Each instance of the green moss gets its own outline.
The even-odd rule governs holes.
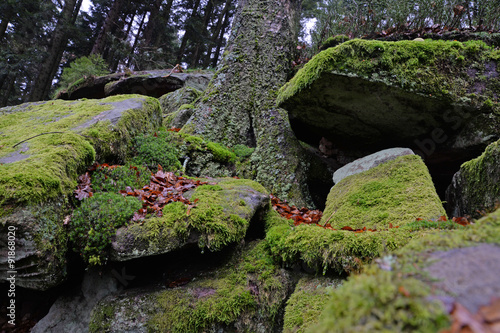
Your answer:
[[[252,154],[255,149],[244,145],[239,144],[237,145],[236,145],[231,149],[238,157],[243,159],[247,158]]]
[[[391,86],[400,87],[407,90],[437,97],[451,98],[458,101],[470,91],[475,83],[471,81],[466,69],[473,68],[483,68],[487,62],[495,59],[496,51],[481,41],[471,41],[464,43],[453,41],[429,40],[425,42],[411,41],[387,42],[355,39],[326,50],[316,55],[296,74],[294,78],[281,88],[277,100],[278,106],[310,85],[324,73],[333,73],[341,75],[352,75],[383,82]],[[471,101],[479,106],[483,103],[481,97]],[[449,93],[442,95],[443,86]],[[490,79],[483,81],[489,84],[495,81]],[[491,96],[496,101],[496,96]]]
[[[139,165],[143,165],[147,167],[151,170],[157,170],[159,164],[162,166],[164,170],[171,171],[180,170],[182,166],[179,160],[180,154],[175,142],[173,140],[171,132],[161,130],[151,134],[145,135],[141,134],[132,140],[132,151],[134,156],[130,158],[132,163]]]
[[[338,35],[336,36],[330,37],[324,41],[320,48],[320,50],[325,50],[329,48],[334,47],[340,44],[349,40],[351,39],[348,36],[344,35]]]
[[[93,192],[112,192],[116,193],[121,190],[125,190],[129,186],[133,189],[139,189],[150,183],[151,172],[144,167],[138,167],[128,164],[126,165],[117,167],[113,169],[103,167],[99,167],[92,175],[91,179]]]
[[[266,234],[266,238],[270,251],[284,262],[290,265],[302,261],[315,270],[325,272],[330,269],[340,272],[347,271],[347,272],[358,271],[362,265],[381,255],[386,252],[405,246],[412,238],[421,237],[421,233],[402,228],[395,228],[381,231],[357,233],[341,230],[329,230],[313,225],[300,225],[296,227],[290,227],[287,222],[270,228]]]
[[[201,332],[209,330],[213,327],[224,327],[234,323],[244,317],[249,323],[258,315],[259,320],[266,319],[266,329],[270,329],[276,325],[276,316],[283,300],[279,298],[283,291],[283,283],[279,277],[279,267],[274,264],[262,243],[254,244],[235,258],[223,268],[219,269],[214,277],[194,281],[185,288],[176,288],[159,293],[155,302],[159,308],[157,312],[148,323],[149,330],[155,332]],[[259,294],[252,293],[248,286],[249,280],[258,288]]]
[[[403,277],[395,272],[383,271],[373,266],[360,275],[350,277],[347,282],[333,293],[320,319],[320,324],[312,328],[308,332],[350,332],[354,331],[359,332],[437,332],[449,325],[448,315],[439,301],[426,299],[430,292],[430,287],[424,283],[414,278]]]
[[[74,250],[82,256],[85,261],[92,265],[99,265],[104,264],[107,259],[106,251],[111,242],[111,237],[115,235],[117,228],[122,226],[127,223],[135,212],[142,207],[141,202],[134,197],[123,197],[122,195],[113,193],[96,193],[90,198],[84,200],[81,205],[74,211],[71,223],[71,229],[69,235],[71,240],[75,246]]]
[[[407,155],[385,163],[367,171],[347,177],[334,186],[328,196],[326,206],[321,224],[330,223],[334,229],[339,229],[347,225],[353,228],[370,228],[383,229],[388,227],[390,222],[394,226],[400,226],[414,221],[418,218],[429,219],[435,219],[446,213],[436,192],[431,178],[425,165],[419,156],[413,155]]]
[[[128,96],[116,96],[101,100],[90,100],[74,102],[56,100],[48,102],[24,104],[19,106],[2,109],[0,130],[3,134],[0,138],[0,158],[6,158],[16,152],[26,156],[22,161],[0,164],[0,205],[34,203],[69,195],[75,187],[77,177],[97,158],[111,157],[117,160],[123,158],[130,138],[141,131],[154,128],[156,116],[161,122],[158,103],[153,99],[140,96],[141,101],[145,99],[145,107],[126,111],[114,126],[108,121],[101,121],[89,127],[79,127],[114,107],[108,103],[119,102],[140,97],[136,94]],[[12,147],[25,139],[30,139],[17,147]],[[62,132],[46,134],[52,132]]]
[[[228,149],[220,144],[215,142],[208,142],[207,144],[207,148],[213,153],[214,157],[217,161],[224,162],[234,163],[236,160],[236,155]]]
[[[179,108],[178,110],[190,109],[194,109],[194,105],[192,104],[182,104]]]
[[[498,181],[500,178],[500,172],[498,168],[500,161],[500,140],[489,145],[482,154],[477,158],[464,163],[460,168],[459,175],[462,184],[460,190],[464,192],[459,193],[463,206],[462,209],[466,212],[477,217],[477,211],[488,210],[494,207],[500,201],[500,185]]]
[[[321,314],[331,295],[341,282],[339,281],[332,281],[327,278],[301,278],[297,284],[294,292],[288,300],[286,306],[284,318],[283,333],[304,333],[309,328],[318,323]]]
[[[110,320],[115,312],[115,308],[111,305],[101,306],[97,306],[92,310],[91,319],[89,325],[89,331],[92,333],[99,333],[110,332],[111,326]]]

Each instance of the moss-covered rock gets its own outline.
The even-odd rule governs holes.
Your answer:
[[[61,198],[57,200],[50,200],[44,203],[12,209],[8,214],[0,217],[0,234],[6,247],[2,249],[2,258],[0,258],[0,277],[4,282],[10,276],[9,271],[16,271],[15,286],[38,290],[47,290],[62,283],[66,277],[66,258],[68,235],[63,223],[64,219],[69,216],[71,210],[65,199]]]
[[[339,229],[345,226],[349,226],[355,229],[365,227],[373,229],[387,229],[390,223],[394,226],[401,226],[414,221],[418,218],[427,220],[436,219],[446,213],[436,192],[430,175],[425,165],[420,157],[415,155],[406,155],[387,162],[366,171],[346,177],[333,187],[329,193],[323,217],[320,223],[324,224],[330,223],[333,228]]]
[[[348,281],[335,291],[322,313],[319,325],[312,327],[308,332],[418,332],[436,332],[450,325],[450,319],[447,309],[451,310],[453,301],[464,302],[464,297],[475,299],[480,298],[480,304],[488,304],[491,297],[499,297],[498,275],[496,271],[488,269],[488,265],[481,261],[486,251],[493,253],[493,258],[498,258],[500,239],[500,209],[467,227],[449,231],[437,230],[429,231],[422,237],[412,240],[408,245],[392,254],[378,259],[376,264],[366,268],[362,274],[350,277]],[[458,260],[467,259],[467,266],[459,264],[446,268],[446,261],[458,254]],[[493,243],[493,250],[478,250],[483,247],[482,243]],[[447,271],[444,275],[436,275],[436,272]],[[497,260],[490,257],[491,266]],[[456,251],[461,248],[471,251]],[[432,265],[438,266],[433,270]]]
[[[290,264],[300,261],[319,271],[330,269],[349,272],[356,271],[364,264],[388,251],[393,251],[406,245],[411,239],[421,237],[423,230],[436,227],[441,228],[455,227],[453,225],[419,224],[415,222],[417,218],[430,219],[434,220],[445,213],[425,166],[419,156],[407,155],[385,163],[367,171],[347,177],[334,186],[329,195],[326,207],[320,225],[330,224],[335,230],[326,229],[313,225],[301,225],[294,227],[285,220],[268,215],[269,224],[266,239],[272,253],[280,257],[285,263]],[[377,229],[373,232],[369,231],[358,233],[339,229],[343,227]]]
[[[71,85],[67,90],[61,90],[55,98],[69,100],[74,100],[84,98],[91,98],[98,99],[121,94],[139,94],[158,98],[165,94],[172,92],[183,87],[191,87],[198,90],[204,90],[212,77],[212,73],[175,73],[170,69],[164,70],[153,70],[123,73],[116,73],[103,76],[82,78]]]
[[[462,216],[469,215],[476,218],[479,217],[481,212],[490,210],[500,203],[500,141],[496,141],[488,146],[481,156],[474,159],[463,164],[460,169],[454,176],[451,184],[447,191],[447,198],[449,210],[453,216]]]
[[[26,104],[0,109],[0,130],[3,134],[0,139],[0,205],[12,203],[40,202],[69,194],[75,189],[77,176],[86,169],[94,160],[120,161],[125,159],[129,142],[132,137],[140,133],[157,128],[161,125],[161,115],[158,103],[155,99],[139,96],[116,96],[103,100],[88,100],[75,102],[57,101]]]
[[[185,87],[170,93],[168,93],[160,97],[159,100],[164,115],[170,114],[178,110],[182,105],[186,104],[190,104],[194,102],[197,98],[201,96],[202,92],[198,90],[191,87]]]
[[[293,293],[287,301],[284,318],[283,333],[301,333],[305,332],[312,326],[319,322],[320,315],[335,289],[342,284],[342,280],[338,278],[334,279],[326,277],[304,277],[299,280]]]
[[[309,138],[316,145],[322,136],[341,148],[360,149],[371,152],[387,147],[402,146],[408,147],[436,163],[444,158],[457,161],[473,157],[489,143],[498,139],[500,127],[500,106],[496,92],[500,86],[500,76],[496,66],[500,55],[498,50],[479,41],[460,42],[427,40],[423,42],[414,41],[387,42],[355,39],[318,53],[279,92],[277,100],[279,105],[289,111],[291,126],[303,134],[300,138]]]
[[[143,332],[267,332],[275,331],[279,324],[279,315],[291,290],[291,281],[287,272],[275,264],[265,248],[264,242],[248,244],[242,251],[237,251],[229,262],[218,269],[207,272],[185,285],[169,289],[137,290],[128,291],[120,295],[105,298],[93,309],[90,325],[90,332],[122,332],[126,331]]]
[[[115,239],[112,244],[111,259],[118,261],[122,261],[140,257],[162,254],[194,244],[198,245],[203,250],[218,251],[230,244],[236,243],[243,239],[251,222],[259,223],[258,217],[269,204],[269,198],[264,188],[256,182],[229,178],[215,180],[213,185],[202,185],[191,191],[187,191],[184,195],[197,205],[189,210],[187,206],[180,202],[171,203],[164,207],[163,216],[146,219],[143,224],[134,224],[118,229]]]
[[[0,212],[2,230],[1,235],[6,239],[10,227],[16,229],[16,262],[26,262],[18,268],[18,285],[44,290],[59,284],[65,276],[66,231],[62,224],[68,213],[68,198],[76,187],[78,176],[86,170],[95,159],[121,160],[125,158],[127,147],[131,138],[139,133],[157,128],[161,125],[161,114],[158,102],[154,99],[141,96],[115,96],[104,100],[89,100],[73,102],[57,101],[30,103],[0,109]]]

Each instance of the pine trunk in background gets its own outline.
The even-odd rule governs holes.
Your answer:
[[[184,132],[198,134],[206,139],[219,142],[231,147],[240,144],[257,148],[251,157],[252,171],[255,179],[276,195],[299,205],[313,205],[309,195],[306,183],[307,166],[304,161],[303,151],[290,126],[287,112],[275,106],[275,94],[286,81],[290,72],[293,52],[296,47],[300,13],[300,0],[240,0],[232,27],[231,36],[219,69],[200,101],[195,107],[193,115],[183,128]]]
[[[106,42],[107,35],[112,29],[119,17],[123,3],[123,0],[115,0],[112,5],[107,17],[95,42],[93,48],[91,52],[93,54],[98,54],[103,55],[104,50]]]
[[[34,82],[30,97],[30,101],[36,101],[46,99],[50,90],[53,78],[55,74],[54,67],[57,69],[63,52],[68,40],[68,33],[73,22],[73,18],[74,10],[79,10],[79,8],[75,8],[78,0],[66,0],[59,19],[51,37],[48,55],[40,66],[40,69]]]
[[[187,44],[187,42],[190,38],[193,32],[193,28],[190,25],[194,19],[200,3],[200,0],[195,0],[194,6],[190,16],[186,21],[185,26],[184,24],[185,29],[185,33],[184,33],[178,53],[177,58],[177,63],[181,63]]]

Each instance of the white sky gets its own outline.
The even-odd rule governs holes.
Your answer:
[[[86,12],[88,12],[90,8],[91,3],[90,0],[83,0],[82,4],[81,9],[82,10]]]

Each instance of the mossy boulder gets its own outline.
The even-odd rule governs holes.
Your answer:
[[[285,311],[283,329],[283,333],[301,333],[306,332],[308,328],[318,323],[320,315],[335,289],[342,285],[343,280],[339,278],[321,277],[308,277],[301,278],[295,286],[295,290],[287,301]]]
[[[213,74],[209,72],[207,73],[175,73],[170,69],[165,70],[154,70],[123,73],[117,73],[103,76],[83,78],[72,84],[69,88],[58,93],[56,99],[74,100],[84,98],[89,98],[98,99],[121,94],[139,94],[158,98],[163,95],[186,86],[192,87],[198,90],[204,90],[208,84]]]
[[[500,296],[498,285],[498,271],[493,262],[498,262],[500,239],[500,209],[474,224],[457,230],[429,230],[423,237],[413,240],[405,247],[392,254],[378,259],[376,264],[366,268],[362,274],[353,276],[333,293],[320,317],[320,324],[312,327],[308,332],[352,332],[354,327],[356,332],[392,331],[405,332],[437,332],[449,326],[451,321],[449,315],[455,301],[466,306],[472,300],[475,304],[468,309],[474,314],[479,304],[488,305],[492,298]]]
[[[159,101],[163,111],[163,114],[166,115],[170,114],[178,110],[182,105],[186,104],[190,104],[194,102],[197,98],[201,96],[202,92],[194,88],[190,87],[184,87],[180,89],[173,92],[168,93],[160,97]]]
[[[66,274],[65,261],[67,233],[63,225],[65,218],[69,218],[68,198],[76,187],[78,176],[86,170],[95,159],[122,160],[127,153],[127,146],[131,138],[139,133],[157,128],[161,125],[161,114],[158,102],[154,99],[142,96],[116,96],[102,100],[89,100],[72,102],[56,101],[30,103],[0,109],[0,217],[1,235],[7,240],[7,232],[16,229],[16,253],[17,285],[33,289],[45,290],[62,282]],[[2,262],[2,279],[8,273],[6,256]]]
[[[496,141],[488,146],[481,156],[462,164],[461,168],[454,176],[446,194],[450,213],[454,216],[462,216],[469,215],[476,218],[480,216],[482,212],[490,210],[500,203],[500,141]]]
[[[105,298],[93,310],[89,327],[90,332],[227,332],[274,332],[279,326],[279,315],[284,306],[284,302],[291,292],[292,284],[289,273],[275,264],[265,247],[265,241],[248,243],[242,250],[237,250],[230,259],[219,268],[200,274],[184,285],[167,288],[156,288],[147,290],[137,289],[123,292],[122,294]]]
[[[455,41],[410,41],[388,42],[355,39],[321,52],[314,57],[278,92],[277,103],[289,112],[291,124],[299,139],[315,145],[324,137],[340,149],[360,149],[370,153],[387,147],[402,146],[410,148],[420,155],[425,156],[428,163],[440,163],[444,160],[462,163],[464,159],[475,157],[488,144],[498,139],[500,131],[500,106],[496,92],[500,86],[500,76],[497,67],[500,51],[480,41],[459,42]]]
[[[325,210],[320,224],[330,223],[333,228],[338,229],[347,226],[354,228],[386,229],[390,226],[402,226],[414,221],[418,218],[426,220],[435,220],[446,213],[436,192],[430,175],[425,165],[420,157],[416,155],[405,155],[394,159],[363,172],[346,177],[333,186],[328,196]]]
[[[297,262],[302,262],[319,271],[335,270],[339,271],[355,272],[366,263],[388,251],[393,251],[406,245],[411,239],[421,237],[423,229],[436,227],[432,224],[426,225],[415,225],[416,218],[435,220],[445,213],[427,170],[420,157],[413,155],[406,155],[387,162],[367,171],[346,177],[333,187],[329,195],[320,225],[330,225],[334,230],[313,225],[302,224],[295,227],[284,219],[280,220],[269,214],[268,219],[268,230],[266,236],[271,252],[279,257],[285,263],[292,265]],[[341,229],[347,227],[354,229],[375,229],[376,231],[366,231],[358,233]]]
[[[249,228],[260,228],[250,223],[258,224],[261,219],[260,217],[269,205],[269,198],[265,189],[254,181],[228,178],[212,180],[210,185],[203,185],[185,193],[185,197],[196,203],[195,207],[189,208],[181,202],[169,203],[163,210],[163,216],[146,219],[143,224],[134,224],[118,229],[114,241],[112,242],[111,259],[117,261],[122,261],[142,257],[167,253],[179,249],[192,246],[198,246],[201,250],[218,251],[227,246],[241,241],[245,236]]]

